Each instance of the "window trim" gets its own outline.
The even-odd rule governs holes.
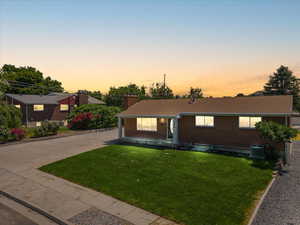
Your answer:
[[[68,112],[70,108],[71,107],[67,104],[60,104],[60,111],[63,112]],[[67,106],[67,109],[63,110],[62,109],[61,107],[64,106],[62,105]]]
[[[137,131],[146,132],[156,132],[158,131],[158,127],[157,123],[158,125],[158,121],[157,119],[159,118],[153,117],[137,117],[136,120],[136,129]],[[139,129],[138,123],[138,119],[155,119],[156,123],[155,123],[156,125],[155,130],[151,130]]]
[[[33,107],[33,111],[36,112],[42,112],[46,109],[45,108],[44,104],[34,104]],[[44,106],[42,108],[44,109],[41,110],[37,110],[36,111],[35,106]]]
[[[197,115],[193,118],[195,118],[195,127],[210,128],[214,128],[215,126],[215,116],[211,115]],[[205,125],[205,117],[212,117],[213,119],[213,125]],[[204,117],[204,125],[197,125],[197,117]]]
[[[252,129],[250,130],[256,129],[255,124],[254,127],[251,127],[251,118],[258,118],[262,119],[258,122],[260,122],[264,119],[260,116],[239,116],[238,119],[238,125],[239,129]],[[241,127],[240,124],[240,119],[241,117],[245,117],[249,118],[249,122],[248,120],[249,126],[247,127]]]

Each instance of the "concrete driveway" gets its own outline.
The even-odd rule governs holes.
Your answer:
[[[97,132],[79,135],[62,138],[40,141],[14,145],[9,145],[2,148],[0,144],[0,168],[5,168],[10,170],[14,172],[23,171],[30,168],[37,168],[43,165],[74,155],[97,148],[101,147],[105,145],[109,142],[117,138],[117,129],[107,131]]]
[[[117,137],[117,129],[113,130],[98,132],[43,141],[0,147],[0,190],[31,204],[33,206],[43,210],[68,224],[85,225],[168,225],[176,225],[176,224],[163,218],[103,194],[40,171],[37,169],[42,166],[77,154],[95,149],[112,143]]]
[[[293,150],[294,152],[291,164],[287,168],[285,173],[281,176],[277,177],[271,188],[263,202],[252,224],[253,225],[300,225],[300,142],[295,142]]]

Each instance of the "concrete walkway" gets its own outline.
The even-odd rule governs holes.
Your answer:
[[[132,224],[137,225],[174,225],[176,224],[158,216],[103,194],[75,184],[37,170],[41,166],[74,155],[97,148],[102,147],[113,140],[117,137],[117,130],[111,130],[97,133],[93,133],[57,139],[3,147],[0,147],[0,190],[4,191],[33,205],[53,215],[70,224],[85,225],[128,225]]]
[[[294,152],[292,161],[289,167],[287,167],[286,171],[283,175],[278,177],[275,181],[269,192],[263,202],[252,224],[253,225],[300,225],[300,142],[295,142],[293,150]]]

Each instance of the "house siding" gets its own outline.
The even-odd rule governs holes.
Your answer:
[[[67,118],[69,111],[60,111],[60,104],[44,104],[44,110],[42,111],[34,111],[33,108],[33,104],[29,104],[27,105],[17,100],[7,97],[7,100],[6,98],[8,104],[19,105],[21,106],[22,119],[22,123],[26,125],[27,121],[29,126],[36,126],[34,125],[36,124],[31,122],[43,121],[47,120],[50,121],[54,121],[58,122],[59,121],[63,121]],[[63,101],[61,101],[61,104],[64,104],[69,101],[66,99]],[[72,107],[73,106],[69,105],[70,109],[71,111]],[[73,103],[72,99],[70,99],[70,102]],[[26,115],[27,113],[27,117],[26,119]]]
[[[145,138],[162,139],[166,139],[167,135],[167,126],[166,119],[164,123],[160,123],[160,119],[158,117],[157,122],[157,130],[156,132],[152,131],[141,131],[137,130],[137,119],[135,118],[125,118],[124,121],[124,133],[126,137],[136,137]]]
[[[265,143],[260,136],[258,131],[254,129],[239,128],[239,116],[214,116],[214,127],[195,127],[195,116],[184,116],[179,119],[179,139],[180,143],[196,143],[205,144],[220,145],[235,146],[248,147],[251,145],[257,145]],[[274,121],[281,124],[285,124],[285,117],[263,117],[263,120],[268,121]]]
[[[266,141],[262,139],[258,131],[254,129],[239,128],[239,116],[215,116],[214,123],[214,127],[195,127],[195,116],[182,116],[178,121],[179,131],[178,129],[179,140],[180,144],[207,144],[216,145],[248,147],[252,145],[257,145],[264,144]],[[124,137],[137,137],[141,138],[162,139],[166,139],[167,135],[167,120],[165,120],[165,123],[161,123],[158,117],[157,124],[157,132],[145,131],[137,131],[137,125],[136,118],[124,118]],[[263,117],[263,121],[273,121],[281,124],[285,124],[285,117]]]

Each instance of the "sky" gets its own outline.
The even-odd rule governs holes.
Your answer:
[[[155,82],[162,82],[164,73],[168,84],[176,94],[186,94],[190,87],[201,87],[205,96],[230,96],[239,93],[248,94],[261,89],[268,78],[280,65],[286,65],[300,78],[300,0],[248,0],[217,0],[213,1],[205,0],[111,0],[107,1],[95,0],[0,0],[0,65],[7,64],[36,67],[46,75],[62,82],[65,89],[69,91],[75,91],[79,89],[99,90],[105,93],[112,86],[119,86],[134,83],[149,87]]]

